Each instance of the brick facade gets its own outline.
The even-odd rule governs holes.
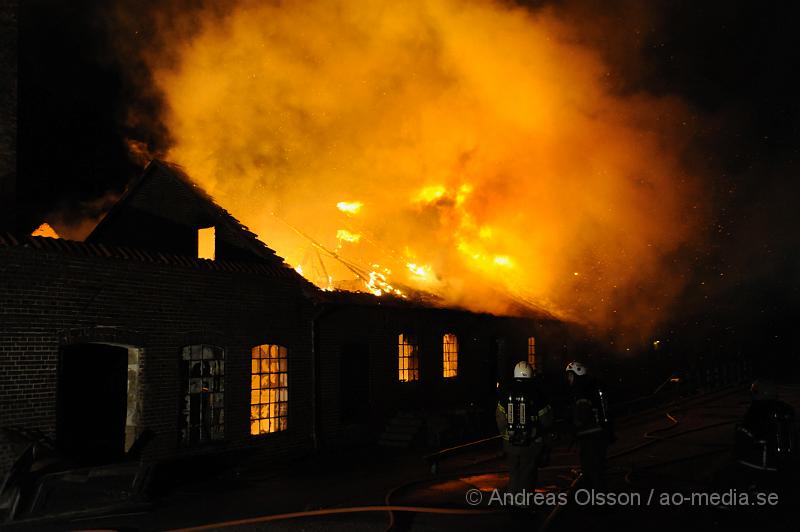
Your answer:
[[[16,238],[0,234],[0,426],[39,430],[57,440],[66,419],[84,427],[70,434],[75,450],[85,445],[96,424],[71,406],[64,416],[64,397],[93,398],[84,388],[108,386],[106,375],[127,375],[127,390],[122,390],[124,377],[114,382],[126,398],[125,445],[145,430],[155,435],[142,454],[149,461],[206,454],[247,451],[248,456],[268,460],[309,451],[320,445],[341,445],[374,439],[387,419],[401,411],[415,411],[424,415],[469,409],[491,416],[498,382],[509,378],[515,362],[526,359],[527,338],[535,335],[543,369],[561,367],[570,335],[562,323],[546,318],[507,318],[433,307],[397,299],[345,292],[325,293],[314,287],[196,186],[177,166],[153,161],[84,243],[38,237]],[[224,438],[215,428],[209,442],[186,446],[181,440],[181,413],[187,411],[188,367],[183,346],[213,345],[224,349]],[[251,348],[266,343],[288,348],[288,429],[251,437]],[[413,334],[419,347],[419,381],[403,383],[398,380],[398,334]],[[458,376],[446,379],[442,375],[442,336],[448,332],[458,337]],[[197,259],[197,229],[212,226],[216,229],[216,260]],[[208,389],[202,380],[200,413],[213,418],[220,410],[216,401],[217,381]],[[83,368],[99,368],[97,378],[65,370],[65,361],[81,350],[84,345]],[[0,459],[7,461],[17,451],[0,441]],[[92,419],[117,419],[113,409]]]
[[[59,351],[66,345],[86,343],[120,345],[140,349],[140,430],[150,429],[157,435],[146,451],[146,459],[160,459],[205,452],[250,449],[267,457],[311,450],[317,438],[320,445],[349,444],[355,438],[374,437],[386,420],[400,411],[432,412],[476,406],[489,410],[493,404],[496,381],[508,378],[515,363],[526,358],[527,337],[535,336],[544,370],[561,367],[568,335],[562,324],[553,320],[509,318],[390,302],[366,296],[367,303],[351,303],[346,294],[323,296],[273,267],[170,257],[132,250],[31,237],[17,245],[0,246],[0,324],[0,426],[22,426],[56,436]],[[224,440],[193,449],[179,446],[179,406],[184,377],[179,370],[182,346],[213,343],[226,349],[225,393],[226,427]],[[289,348],[289,429],[284,432],[254,437],[249,434],[250,348],[264,343],[284,345]],[[342,420],[342,351],[352,345],[363,346],[367,351],[368,383],[364,388],[368,414],[357,423],[368,432],[353,431],[353,422]],[[398,382],[398,334],[415,334],[419,345],[420,379],[415,383]],[[458,376],[449,380],[442,377],[442,335],[453,332],[459,341]]]
[[[64,344],[86,342],[120,344],[142,349],[140,391],[142,397],[141,428],[155,431],[156,437],[146,451],[146,458],[159,459],[186,453],[233,450],[248,447],[268,453],[308,450],[311,446],[311,348],[309,331],[313,306],[295,281],[263,274],[209,269],[200,261],[186,260],[187,264],[155,264],[136,260],[91,256],[18,246],[0,248],[0,426],[21,426],[38,429],[55,437],[58,381],[59,350]],[[178,409],[182,377],[178,370],[182,346],[194,343],[212,343],[226,348],[225,398],[226,424],[225,440],[193,449],[184,449],[178,446]],[[290,424],[287,432],[254,437],[249,435],[250,348],[263,343],[278,343],[289,348],[290,378]]]
[[[351,441],[353,434],[362,434],[343,421],[341,412],[342,358],[347,345],[363,344],[369,352],[369,385],[362,400],[369,405],[368,413],[362,421],[373,433],[380,430],[387,419],[401,411],[415,411],[425,415],[474,407],[493,418],[497,381],[503,384],[511,377],[514,364],[527,358],[527,337],[536,336],[543,370],[552,370],[561,367],[568,340],[567,332],[561,323],[554,320],[499,317],[456,310],[416,306],[412,304],[350,304],[345,296],[324,311],[318,325],[319,331],[318,348],[320,356],[319,384],[323,397],[319,414],[322,439],[327,444],[345,444]],[[413,334],[418,341],[420,366],[419,381],[402,383],[398,377],[398,336],[402,333]],[[458,376],[444,379],[442,372],[443,335],[447,333],[455,334],[458,339]]]

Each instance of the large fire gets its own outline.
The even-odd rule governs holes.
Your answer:
[[[211,9],[192,19],[192,32],[169,41],[172,49],[148,51],[153,78],[169,107],[164,120],[175,143],[166,157],[178,163],[220,202],[304,275],[323,288],[347,287],[403,296],[409,288],[437,294],[446,303],[481,311],[506,312],[513,301],[532,303],[560,316],[603,327],[644,330],[662,315],[682,283],[671,258],[688,240],[698,212],[699,192],[679,162],[685,139],[682,129],[685,112],[678,101],[638,94],[621,96],[610,92],[606,66],[569,26],[545,9],[536,13],[500,2],[444,0],[415,2],[330,0],[326,1],[238,2],[223,14]]]

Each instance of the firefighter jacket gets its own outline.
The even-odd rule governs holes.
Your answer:
[[[528,437],[530,444],[542,444],[546,431],[553,425],[553,410],[547,398],[535,384],[528,380],[516,379],[507,394],[502,395],[496,407],[496,423],[501,436],[505,442],[510,442],[514,424],[514,398],[525,397],[528,407],[525,411],[526,425],[531,428]],[[515,413],[519,416],[519,410]]]
[[[798,441],[794,409],[785,402],[777,400],[755,400],[751,405],[741,423],[736,427],[735,442],[736,455],[738,463],[750,468],[765,471],[777,471],[790,464],[798,456]]]
[[[582,377],[577,379],[573,387],[572,412],[572,421],[575,435],[580,437],[604,431],[612,433],[606,398],[602,390],[595,381]]]

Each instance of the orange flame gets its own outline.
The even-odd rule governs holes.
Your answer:
[[[300,271],[311,271],[309,244],[270,215],[274,213],[332,249],[343,240],[342,225],[361,238],[347,241],[346,260],[355,264],[381,263],[395,270],[395,286],[384,273],[373,271],[366,283],[373,293],[397,290],[396,283],[435,292],[451,304],[489,312],[508,312],[510,299],[498,297],[501,292],[541,305],[555,314],[598,326],[645,331],[668,307],[682,280],[669,261],[688,242],[698,217],[697,186],[678,161],[688,137],[682,124],[686,111],[678,101],[639,94],[620,96],[609,91],[604,64],[562,20],[546,10],[538,13],[491,1],[434,0],[417,2],[319,0],[310,2],[255,3],[241,0],[221,17],[216,9],[201,13],[192,36],[170,40],[175,57],[147,54],[157,87],[165,96],[169,110],[164,119],[175,142],[169,156]],[[325,256],[317,284],[353,279],[352,270]],[[357,202],[335,202],[341,197],[361,199]]]
[[[337,203],[337,208],[341,211],[347,213],[354,214],[358,213],[363,206],[363,202],[357,202],[359,201],[351,202],[342,201]]]
[[[339,229],[337,232],[337,240],[352,243],[358,243],[361,238],[360,234],[353,233],[347,230],[343,229]]]
[[[48,223],[44,222],[31,233],[31,236],[37,236],[53,238],[59,239],[60,237],[58,234]]]

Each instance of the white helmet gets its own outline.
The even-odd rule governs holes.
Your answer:
[[[514,372],[514,379],[529,379],[533,377],[533,369],[528,362],[522,361],[515,365]]]
[[[568,363],[565,370],[567,372],[572,372],[578,376],[583,376],[587,374],[587,368],[582,363],[575,361],[571,361],[573,362]]]

